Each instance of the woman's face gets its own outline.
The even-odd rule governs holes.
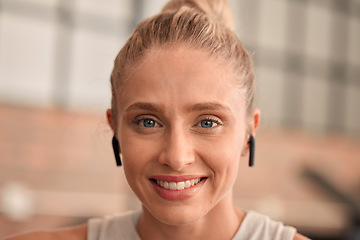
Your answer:
[[[248,138],[246,119],[246,109],[242,91],[238,89],[232,72],[227,66],[212,58],[203,51],[180,47],[173,49],[167,48],[151,49],[131,73],[123,85],[118,97],[118,116],[116,134],[119,140],[122,156],[123,166],[129,185],[141,201],[145,209],[161,222],[176,225],[191,223],[199,219],[217,207],[222,202],[231,199],[231,190],[237,174],[239,160]]]

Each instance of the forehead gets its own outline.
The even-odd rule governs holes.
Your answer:
[[[163,77],[168,78],[170,83],[176,74],[180,74],[182,76],[185,74],[189,74],[194,78],[202,77],[205,78],[211,76],[216,77],[218,81],[226,79],[227,82],[223,81],[222,83],[235,83],[233,75],[233,71],[230,71],[230,68],[226,62],[219,57],[210,54],[204,50],[202,50],[184,45],[172,45],[164,47],[154,47],[147,51],[131,73],[134,75],[138,75],[144,72],[156,74],[162,74]],[[171,74],[165,76],[163,74]]]
[[[126,81],[123,83],[120,95],[120,105],[124,106],[130,104],[135,101],[148,101],[152,102],[161,101],[168,104],[189,103],[228,101],[232,97],[236,97],[238,102],[242,96],[241,91],[237,86],[235,76],[231,68],[222,61],[216,58],[211,56],[206,52],[201,50],[183,47],[165,48],[158,47],[150,49],[140,61],[131,70]]]

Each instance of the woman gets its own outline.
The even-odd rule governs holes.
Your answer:
[[[87,239],[91,240],[132,239],[306,239],[291,228],[252,211],[246,212],[235,208],[232,201],[232,190],[237,174],[240,158],[253,151],[254,138],[260,117],[259,111],[253,107],[254,81],[251,57],[232,31],[233,25],[229,8],[225,0],[176,0],[168,2],[160,14],[141,22],[128,41],[117,56],[111,77],[112,89],[112,108],[107,111],[108,121],[114,132],[113,145],[117,164],[123,166],[128,183],[142,203],[142,211],[111,216],[101,219],[91,219],[86,225],[48,233],[33,233],[16,237],[13,239]],[[252,163],[253,154],[249,154]]]

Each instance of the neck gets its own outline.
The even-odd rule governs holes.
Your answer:
[[[244,217],[244,213],[233,206],[231,193],[226,196],[215,206],[211,210],[194,222],[186,225],[176,226],[163,223],[154,217],[147,209],[143,207],[143,213],[140,218],[138,223],[137,230],[141,238],[145,240],[150,239],[170,239],[174,240],[181,239],[231,239],[237,231]]]

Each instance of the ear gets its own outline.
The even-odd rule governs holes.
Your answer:
[[[115,127],[113,121],[112,111],[111,109],[107,109],[106,114],[107,120],[109,125],[113,131],[114,134],[112,142],[114,150],[115,155],[116,160],[117,158],[117,156],[116,155],[121,153],[121,149],[118,140],[115,135]],[[121,166],[121,160],[117,160],[118,163],[119,161]],[[116,146],[116,149],[115,148]],[[116,153],[115,151],[116,150]]]
[[[261,114],[259,109],[254,109],[250,117],[248,117],[248,131],[246,135],[245,136],[244,143],[242,151],[241,156],[246,156],[248,153],[249,148],[248,141],[251,133],[255,138],[257,130],[260,124],[260,118]]]
[[[260,120],[261,114],[259,109],[254,109],[252,113],[251,120],[250,118],[251,128],[250,133],[255,137],[257,129],[258,129],[260,122]]]
[[[111,109],[107,109],[106,114],[108,123],[112,130],[114,131],[114,125],[112,119],[112,111]]]

